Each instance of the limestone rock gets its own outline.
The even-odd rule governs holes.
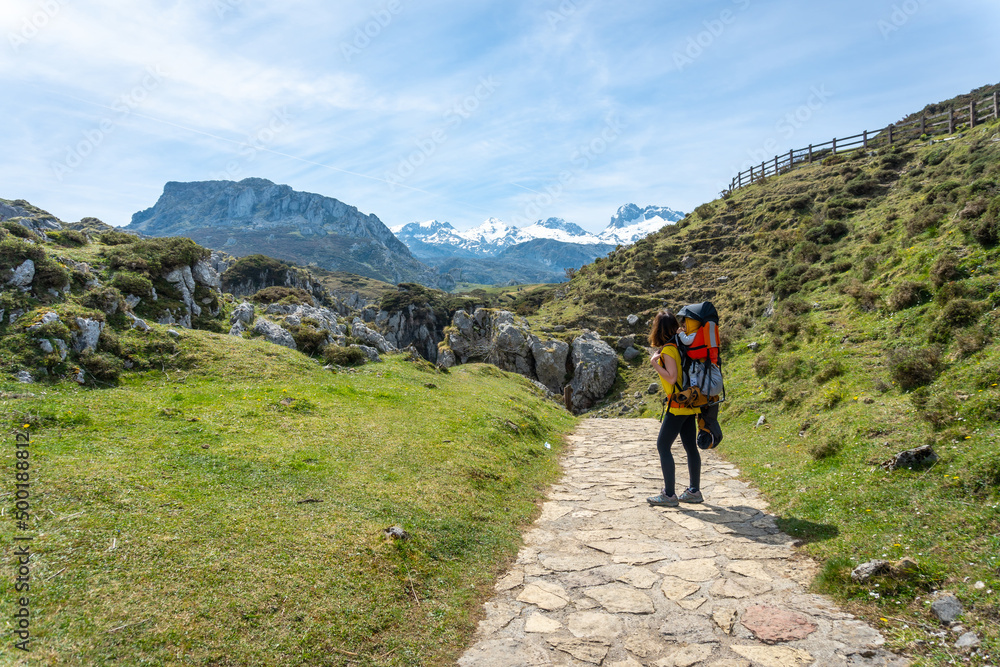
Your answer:
[[[27,259],[14,270],[12,277],[8,280],[8,284],[18,288],[27,288],[31,286],[35,273],[35,266],[33,260]]]
[[[707,617],[693,614],[679,614],[672,617],[660,628],[660,632],[666,641],[688,644],[703,644],[718,643],[713,623]]]
[[[703,664],[705,660],[709,658],[713,650],[712,646],[701,644],[693,644],[676,649],[665,658],[655,663],[659,667],[692,667]]]
[[[221,289],[221,281],[219,273],[210,263],[203,260],[198,260],[194,265],[191,270],[194,281],[198,284],[214,289]]]
[[[258,318],[252,330],[255,334],[263,336],[267,340],[275,344],[284,346],[296,350],[297,346],[290,332],[276,324],[273,323],[264,318]]]
[[[623,354],[623,358],[627,361],[631,361],[636,358],[642,355],[640,351],[633,347],[629,347]]]
[[[945,595],[934,601],[931,605],[931,613],[943,623],[952,623],[964,612],[963,608],[959,600],[954,595]]]
[[[963,649],[968,649],[978,647],[981,643],[979,638],[975,632],[966,632],[959,638],[955,645],[956,648]]]
[[[75,353],[82,353],[96,349],[104,323],[86,318],[76,318],[75,322],[77,330],[73,332],[72,339],[72,348]]]
[[[252,303],[245,301],[237,306],[233,311],[230,318],[230,324],[234,325],[238,323],[249,325],[253,323],[255,316],[255,308]]]
[[[391,345],[380,333],[367,327],[361,319],[356,317],[353,321],[351,327],[351,334],[365,345],[372,347],[383,353],[391,352],[396,350],[395,346]]]
[[[573,340],[572,351],[573,378],[570,384],[572,388],[572,403],[574,411],[580,412],[589,408],[597,401],[604,397],[615,381],[618,359],[613,349],[608,345],[594,332],[587,332]]]
[[[631,314],[627,317],[627,321],[630,326],[634,326],[638,323],[640,318],[636,315],[635,314]]]
[[[587,611],[570,615],[567,620],[569,630],[575,637],[603,642],[608,644],[622,633],[624,627],[622,621],[617,617],[608,613]]]
[[[557,632],[563,628],[562,623],[541,613],[535,613],[530,616],[525,623],[525,632],[529,633],[548,634]]]
[[[364,345],[353,345],[350,347],[355,347],[361,350],[365,355],[367,361],[374,363],[380,363],[381,359],[379,355],[379,351],[375,348]]]
[[[566,375],[566,360],[569,354],[570,346],[566,343],[558,340],[542,341],[535,337],[531,338],[531,351],[535,366],[535,374],[540,382],[550,391],[557,394],[562,393]]]
[[[877,559],[858,565],[851,573],[852,580],[858,583],[864,583],[874,576],[890,572],[891,568],[890,562],[886,560]]]
[[[939,457],[930,445],[924,445],[914,449],[904,451],[899,453],[891,459],[881,464],[883,468],[890,472],[901,468],[908,468],[910,469],[929,465],[937,461]]]
[[[23,370],[16,373],[15,377],[18,382],[27,384],[28,383],[33,383],[34,379],[30,372]]]

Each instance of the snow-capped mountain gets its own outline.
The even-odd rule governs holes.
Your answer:
[[[533,239],[549,239],[563,242],[589,245],[603,243],[599,237],[585,230],[576,224],[568,222],[560,218],[549,218],[544,221],[540,220],[521,230],[522,234]]]
[[[617,212],[612,218],[607,228],[598,236],[603,243],[628,245],[660,229],[665,225],[674,223],[682,219],[686,214],[666,207],[648,206],[642,210],[634,204],[629,203],[619,208]]]
[[[496,218],[490,218],[478,226],[464,231],[456,230],[450,223],[434,220],[399,225],[390,229],[418,259],[448,272],[460,269],[466,280],[481,282],[511,274],[516,275],[547,276],[545,280],[556,281],[564,279],[565,268],[577,268],[607,254],[618,245],[628,245],[683,218],[684,214],[665,207],[650,206],[642,209],[632,203],[621,207],[601,234],[595,235],[575,224],[559,218],[539,220],[523,228],[507,224]],[[481,260],[491,260],[486,264]]]

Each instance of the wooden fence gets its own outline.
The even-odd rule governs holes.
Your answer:
[[[962,125],[973,128],[982,123],[1000,118],[1000,93],[994,92],[992,97],[970,102],[969,106],[959,109],[951,108],[946,112],[931,116],[924,116],[906,123],[892,124],[883,129],[872,131],[867,130],[859,134],[815,145],[811,144],[806,148],[791,150],[786,154],[777,155],[771,160],[766,160],[743,171],[733,178],[728,189],[723,191],[724,195],[757,182],[767,177],[781,174],[788,171],[798,164],[821,160],[831,155],[846,153],[856,150],[891,145],[925,135],[953,134]]]

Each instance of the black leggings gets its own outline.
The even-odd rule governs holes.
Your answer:
[[[698,415],[675,415],[668,411],[663,420],[657,440],[657,445],[664,481],[665,494],[674,496],[675,482],[675,462],[670,448],[679,434],[686,454],[691,488],[700,490],[700,477],[701,463],[700,454],[696,443],[697,423]]]

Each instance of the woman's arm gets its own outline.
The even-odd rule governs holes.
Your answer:
[[[677,368],[676,363],[670,355],[664,355],[661,351],[653,354],[650,361],[654,369],[663,379],[667,384],[672,385],[676,383],[677,379]]]

